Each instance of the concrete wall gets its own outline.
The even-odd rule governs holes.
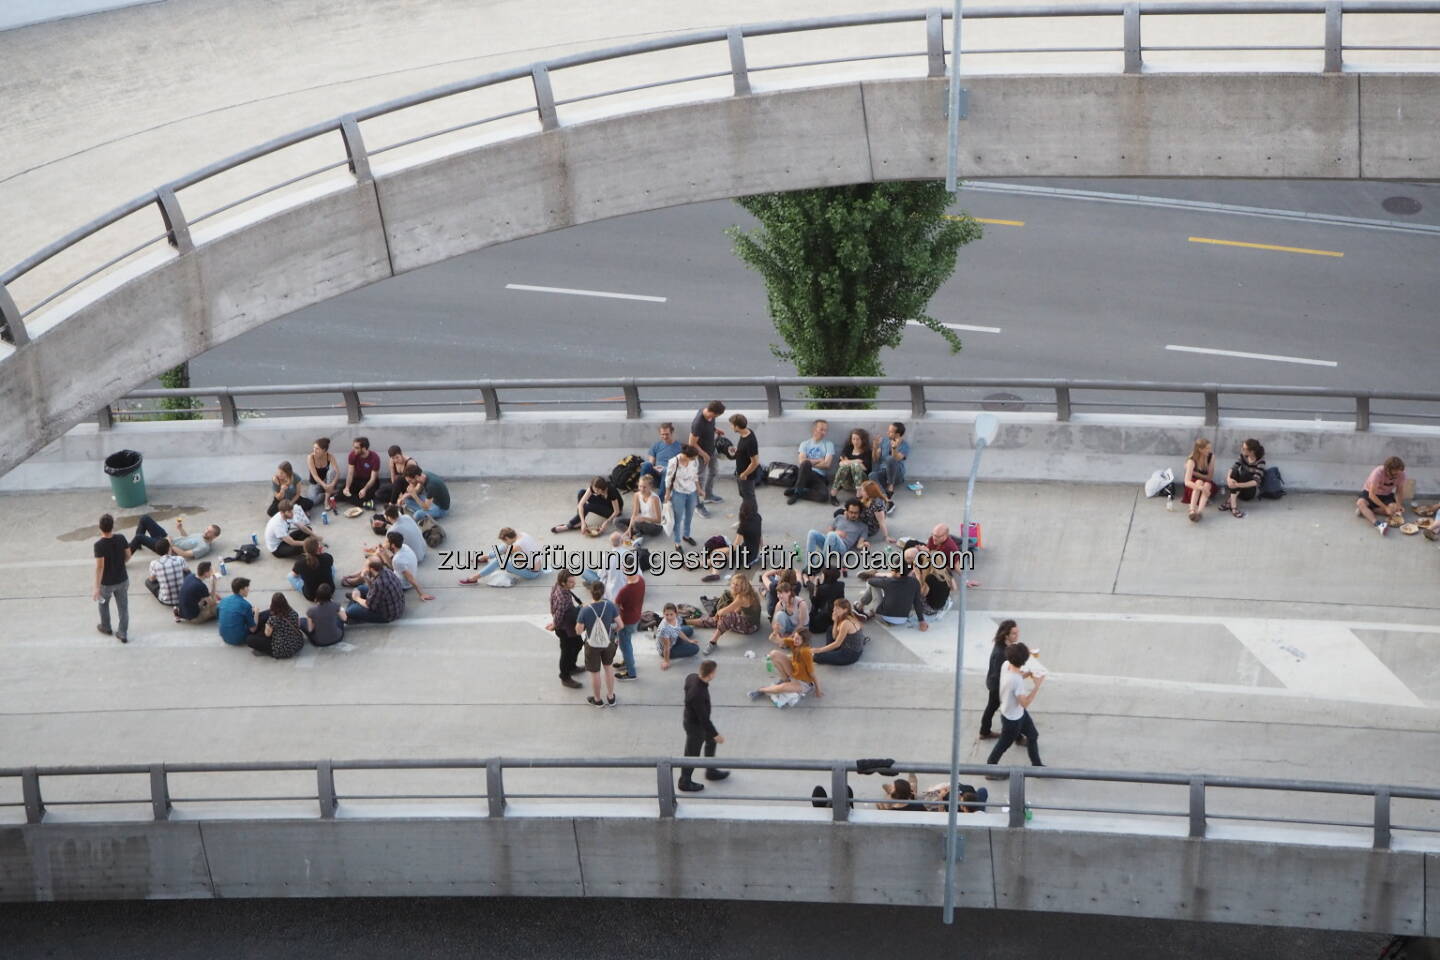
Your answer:
[[[171,821],[167,823],[51,824],[0,828],[0,901],[252,897],[383,896],[567,896],[771,900],[939,906],[943,899],[944,815],[854,811],[851,823],[835,824],[825,810],[711,806],[695,814],[682,806],[678,819],[660,820],[639,805],[512,813],[503,819],[426,819],[417,811],[384,819]],[[1298,830],[1257,830],[1255,838],[1188,839],[1171,827],[1140,833],[1080,827],[1063,816],[1046,814],[1047,826],[1009,830],[998,813],[963,818],[964,854],[956,875],[960,907],[1034,910],[1436,936],[1440,891],[1439,854],[1419,850],[1377,851]],[[773,858],[784,850],[783,870]]]
[[[376,165],[376,182],[284,195],[289,208],[253,210],[208,222],[191,254],[145,258],[32,317],[34,342],[0,359],[0,474],[8,470],[108,402],[179,362],[289,312],[389,276],[501,242],[609,217],[741,194],[866,181],[942,176],[944,161],[943,80],[912,79],[840,84],[658,108],[586,122],[398,166]],[[1426,123],[1440,108],[1440,75],[1291,75],[1253,74],[972,77],[962,170],[968,176],[1363,177],[1440,178],[1440,123]]]
[[[625,420],[618,414],[509,414],[489,423],[480,414],[372,415],[359,425],[347,424],[343,416],[246,420],[233,429],[212,421],[121,424],[106,432],[89,423],[76,428],[0,479],[0,491],[108,487],[100,462],[108,454],[125,447],[141,451],[148,485],[195,485],[222,479],[262,480],[282,458],[301,464],[316,436],[330,436],[343,448],[354,435],[366,435],[379,451],[397,442],[423,463],[447,477],[579,476],[608,470],[621,456],[649,448],[661,420],[673,420],[683,432],[694,411],[656,411],[639,420]],[[1049,414],[1002,414],[1003,427],[981,470],[983,478],[1141,483],[1155,470],[1169,466],[1179,475],[1196,436],[1210,436],[1227,468],[1242,439],[1256,435],[1267,448],[1267,462],[1280,467],[1290,490],[1358,491],[1371,469],[1392,453],[1402,456],[1421,494],[1440,494],[1440,428],[1381,428],[1362,434],[1347,426],[1285,421],[1222,420],[1221,428],[1205,428],[1198,418],[1081,414],[1069,423],[1056,423]],[[962,476],[969,470],[972,415],[941,412],[921,420],[880,412],[832,417],[832,437],[855,426],[881,433],[892,419],[904,420],[913,446],[911,476],[918,479]],[[748,415],[760,440],[762,459],[793,462],[797,443],[809,433],[811,414],[801,410],[772,421],[763,411],[735,407]]]

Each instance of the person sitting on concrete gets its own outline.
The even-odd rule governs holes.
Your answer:
[[[925,613],[931,622],[945,615],[950,609],[954,591],[957,585],[953,574],[941,567],[921,568],[921,590]]]
[[[780,678],[779,682],[753,690],[747,695],[753,700],[769,695],[776,706],[783,709],[793,706],[812,693],[819,699],[823,696],[818,677],[815,672],[812,648],[798,637],[785,638],[783,649],[770,651],[769,658]]]
[[[1264,448],[1257,439],[1250,438],[1241,443],[1239,458],[1231,467],[1227,476],[1226,486],[1229,494],[1221,503],[1220,510],[1228,509],[1238,520],[1247,514],[1238,507],[1239,501],[1252,502],[1256,500],[1265,472]]]
[[[1371,472],[1356,502],[1356,516],[1362,516],[1376,527],[1380,534],[1385,535],[1391,518],[1403,519],[1403,508],[1399,501],[1406,483],[1405,464],[1399,456],[1392,456]]]
[[[642,457],[643,461],[640,474],[641,479],[649,476],[654,484],[655,493],[663,498],[665,490],[664,485],[668,464],[680,451],[682,443],[675,438],[675,429],[673,423],[667,421],[659,425],[658,432],[659,438]]]
[[[807,555],[805,559],[809,569],[817,569],[824,566],[836,566],[845,567],[844,557],[849,552],[868,548],[867,528],[861,517],[862,504],[858,499],[852,498],[846,502],[843,514],[834,519],[828,533],[812,529],[807,533]]]
[[[187,572],[180,586],[178,601],[175,608],[175,618],[177,622],[201,623],[213,619],[216,615],[219,600],[216,594],[218,577],[211,572],[212,565],[210,561],[202,561],[194,573]]]
[[[245,645],[250,635],[257,629],[255,612],[248,599],[251,581],[244,577],[237,577],[232,581],[230,594],[219,601],[217,614],[218,630],[222,639],[227,645],[240,646]]]
[[[448,486],[440,476],[430,471],[423,471],[417,463],[406,467],[404,476],[408,487],[397,499],[397,505],[416,516],[427,515],[437,521],[447,515],[451,508],[451,498]]]
[[[857,497],[861,504],[860,519],[865,523],[867,537],[872,539],[879,535],[888,543],[896,543],[896,538],[889,532],[887,516],[891,510],[891,505],[884,495],[878,482],[866,480],[861,483]]]
[[[893,502],[895,490],[904,485],[906,477],[906,466],[910,452],[910,442],[905,439],[906,427],[902,422],[893,422],[888,426],[886,436],[875,440],[874,465],[869,478],[881,484],[887,499]]]
[[[818,576],[813,579],[810,585],[811,616],[809,625],[811,634],[818,636],[827,634],[831,630],[834,602],[845,596],[845,583],[841,577],[842,572],[838,567],[828,566],[822,570]]]
[[[487,579],[500,570],[525,580],[535,580],[546,572],[544,560],[544,548],[540,541],[528,533],[520,532],[510,527],[502,527],[498,533],[498,542],[488,550],[489,562],[469,577],[460,578],[459,583],[463,585],[472,585]]]
[[[382,519],[381,529],[376,532],[386,533],[393,530],[401,534],[405,542],[415,554],[418,562],[423,563],[426,557],[428,548],[417,521],[411,516],[401,511],[398,505],[388,504],[381,515]]]
[[[705,653],[708,657],[718,645],[719,641],[727,632],[750,636],[758,631],[760,622],[761,601],[745,574],[737,573],[731,577],[728,588],[717,601],[714,615],[697,618],[688,621],[693,627],[712,628],[716,631],[707,644]]]
[[[346,598],[351,601],[346,608],[347,622],[355,624],[370,623],[387,623],[395,621],[403,614],[405,605],[404,588],[400,580],[381,558],[377,556],[370,558],[366,567],[365,582],[357,586],[353,593],[347,593]]]
[[[300,506],[286,500],[279,503],[277,511],[266,524],[264,538],[267,551],[277,558],[286,559],[298,557],[302,551],[304,541],[315,536],[305,512]]]
[[[835,458],[835,450],[833,442],[827,439],[828,420],[818,419],[813,422],[811,437],[799,444],[797,455],[798,474],[795,486],[785,491],[788,504],[792,505],[802,498],[824,502],[828,501],[829,477]]]
[[[306,492],[307,497],[313,504],[321,504],[333,511],[336,507],[341,475],[340,467],[338,461],[330,450],[330,437],[321,437],[314,441],[311,452],[307,456],[308,488]]]
[[[661,670],[670,669],[672,659],[686,659],[699,653],[699,645],[693,641],[694,627],[681,622],[676,604],[668,603],[663,606],[662,620],[656,628],[656,642],[657,652],[661,658]]]
[[[851,431],[844,447],[838,454],[838,460],[830,487],[829,499],[832,506],[839,506],[839,494],[843,491],[857,496],[862,484],[866,481],[871,473],[874,451],[869,433],[863,429],[857,428]]]
[[[275,592],[269,608],[262,616],[263,624],[259,630],[248,637],[246,642],[257,655],[268,655],[276,659],[287,659],[293,657],[302,650],[306,641],[308,622],[293,609],[282,592]]]
[[[136,533],[129,543],[133,555],[143,546],[159,554],[158,543],[168,539],[171,551],[186,560],[197,560],[207,555],[221,532],[221,528],[214,524],[209,525],[200,536],[191,535],[185,530],[184,517],[177,517],[174,522],[180,536],[172,537],[147,513],[138,519]]]
[[[657,493],[655,487],[655,479],[653,475],[642,475],[632,501],[632,511],[626,533],[627,537],[638,543],[645,538],[664,536],[664,529],[661,523],[662,499]]]
[[[162,539],[156,545],[157,552],[161,554],[159,558],[151,561],[149,567],[150,576],[145,580],[145,585],[156,598],[165,606],[174,607],[178,604],[180,589],[188,570],[183,558],[174,553],[168,539]]]
[[[399,445],[391,445],[388,449],[388,458],[389,478],[377,487],[375,498],[376,503],[384,505],[395,504],[400,496],[408,489],[408,483],[405,479],[405,472],[411,464],[418,466],[417,461],[407,456]]]
[[[1214,491],[1213,473],[1214,465],[1214,454],[1211,443],[1207,438],[1201,437],[1196,439],[1191,453],[1185,464],[1183,503],[1189,504],[1189,518],[1191,522],[1198,522],[1202,519],[1203,511]]]
[[[338,499],[367,508],[374,507],[374,493],[379,481],[380,460],[378,454],[370,448],[369,438],[363,436],[354,438],[351,451],[347,457],[347,471],[345,481]]]
[[[910,569],[896,576],[876,576],[871,578],[855,612],[863,621],[875,617],[890,625],[918,627],[921,632],[928,630],[928,626],[921,588],[921,571],[913,562],[913,555],[907,558],[910,562]]]
[[[347,616],[345,609],[333,599],[333,585],[329,583],[321,583],[317,589],[313,604],[307,611],[305,618],[307,622],[306,634],[311,644],[317,647],[333,646],[343,640]]]
[[[963,571],[965,564],[965,552],[952,535],[949,526],[942,523],[935,526],[925,544],[926,551],[930,554],[930,565],[932,569],[942,569],[952,574]]]
[[[944,812],[949,795],[949,782],[942,782],[920,793],[915,773],[910,773],[905,779],[897,778],[881,787],[890,801],[876,803],[877,809],[913,812]],[[988,787],[977,788],[962,781],[959,785],[959,803],[956,808],[962,813],[972,813],[983,812],[989,797]]]
[[[417,597],[423,602],[433,600],[434,596],[424,592],[417,579],[418,562],[413,551],[405,542],[401,534],[392,530],[387,533],[383,549],[378,555],[401,581],[403,590],[413,589]]]
[[[320,539],[311,537],[302,542],[302,555],[294,563],[288,581],[308,601],[315,602],[319,587],[326,584],[334,585],[335,580],[334,557],[323,550],[324,544]]]
[[[782,580],[776,584],[777,601],[771,619],[770,640],[778,645],[781,638],[798,634],[805,638],[809,636],[810,609],[808,601],[801,595],[793,582]]]
[[[801,585],[801,578],[795,569],[788,567],[782,567],[763,571],[758,578],[758,589],[764,596],[766,605],[765,610],[766,619],[772,619],[778,603],[778,592],[779,584],[783,581],[790,584],[795,592],[799,592]]]
[[[824,644],[812,649],[813,662],[826,665],[847,666],[860,660],[868,641],[863,632],[862,622],[854,613],[849,601],[842,598],[834,601],[832,609],[832,625]]]
[[[762,552],[762,520],[756,502],[753,498],[742,498],[737,514],[736,532],[728,542],[721,534],[707,539],[707,564],[711,572],[702,577],[702,582],[718,582],[727,570],[748,570],[761,560]]]
[[[277,513],[282,502],[290,502],[299,506],[307,513],[313,508],[314,504],[310,499],[299,495],[299,482],[289,461],[281,461],[271,479],[272,497],[266,509],[267,516],[273,517]]]
[[[618,490],[614,490],[606,477],[595,476],[587,487],[577,492],[576,513],[569,521],[551,527],[552,534],[581,529],[588,536],[596,537],[607,533],[623,521],[623,496]]]

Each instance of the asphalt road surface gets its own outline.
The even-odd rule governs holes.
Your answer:
[[[258,900],[48,904],[0,907],[5,939],[3,955],[12,960],[155,960],[227,960],[231,958],[368,960],[526,957],[530,960],[644,960],[657,957],[690,960],[755,960],[759,958],[958,957],[1117,960],[1194,957],[1210,960],[1351,960],[1376,958],[1391,938],[1373,935],[1002,911],[958,911],[954,928],[941,925],[939,910],[841,905],[674,901],[495,899],[374,899],[366,900]]]
[[[961,250],[957,271],[932,302],[932,315],[942,322],[986,329],[960,331],[965,349],[951,355],[936,335],[917,326],[885,360],[887,372],[935,376],[1054,377],[1279,384],[1433,390],[1437,304],[1440,300],[1440,231],[1431,235],[1081,199],[966,192],[961,205],[975,216],[991,219],[983,239]],[[729,201],[699,204],[601,222],[511,243],[407,274],[296,313],[202,355],[191,366],[196,384],[300,383],[345,380],[652,375],[767,375],[793,372],[770,355],[774,336],[761,281],[733,256],[724,228],[745,221],[745,213]],[[1028,181],[1035,184],[1287,209],[1434,226],[1440,223],[1440,186],[1366,182],[1230,181]],[[517,287],[596,291],[650,300],[580,295]]]

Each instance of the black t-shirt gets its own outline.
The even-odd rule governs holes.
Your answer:
[[[200,614],[200,602],[211,593],[205,582],[198,577],[193,572],[187,574],[182,582],[177,605],[182,619],[193,620]]]
[[[735,446],[735,453],[736,475],[742,474],[758,456],[758,440],[754,432],[750,430],[749,435],[738,437]]]
[[[949,584],[944,578],[934,574],[929,574],[926,578],[927,590],[925,602],[930,609],[938,611],[942,609],[950,597],[951,591]]]
[[[308,601],[314,602],[316,598],[316,592],[320,584],[328,582],[332,583],[333,557],[327,553],[322,553],[313,567],[309,565],[305,557],[297,559],[292,568],[293,573],[303,581],[302,594]]]
[[[623,502],[622,495],[612,489],[608,494],[589,493],[586,497],[582,511],[582,519],[584,514],[592,514],[606,518],[617,515],[623,508]]]
[[[128,544],[125,538],[113,533],[110,537],[100,537],[94,544],[94,557],[104,559],[101,581],[101,585],[115,585],[126,581],[128,577],[125,567],[125,554]]]
[[[742,565],[748,565],[753,558],[759,556],[762,542],[762,517],[757,513],[753,513],[739,522],[737,531],[742,539],[739,559]]]
[[[713,455],[715,451],[716,431],[714,420],[706,418],[704,408],[695,415],[690,428],[690,433],[698,438],[698,447],[707,453]]]
[[[818,635],[828,634],[832,626],[832,614],[834,601],[843,598],[845,593],[845,585],[842,580],[831,582],[821,581],[812,591],[812,610],[810,620],[810,633]]]

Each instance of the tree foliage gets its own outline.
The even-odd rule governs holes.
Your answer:
[[[967,215],[952,219],[945,214],[951,197],[940,181],[875,183],[741,197],[736,201],[761,223],[755,230],[728,229],[738,256],[761,274],[766,286],[771,317],[785,346],[771,345],[776,358],[792,363],[801,376],[882,376],[881,349],[900,345],[908,321],[916,321],[943,337],[952,353],[961,350],[961,338],[927,314],[928,303],[941,284],[954,272],[958,248],[981,237],[981,225]],[[812,397],[857,395],[854,388],[815,388]]]
[[[160,407],[168,412],[161,415],[161,419],[174,420],[198,419],[199,415],[192,409],[201,405],[194,397],[165,397],[160,399]],[[163,388],[187,388],[191,387],[188,363],[183,363],[162,373],[158,379]]]

